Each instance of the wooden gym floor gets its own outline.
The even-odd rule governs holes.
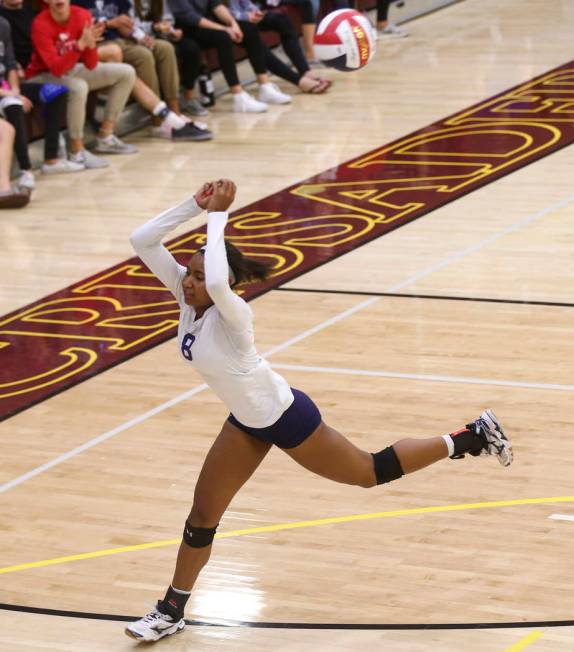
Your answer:
[[[365,448],[375,451],[401,437],[444,433],[476,417],[484,407],[494,407],[514,440],[517,461],[509,470],[490,460],[448,461],[375,491],[346,487],[309,475],[278,450],[272,451],[224,517],[211,561],[198,582],[186,615],[198,623],[158,646],[168,650],[460,652],[571,651],[574,647],[572,596],[574,514],[571,467],[574,457],[572,406],[574,387],[572,214],[574,209],[572,148],[565,148],[428,214],[253,301],[259,348],[292,383],[314,397],[327,420]],[[132,256],[127,238],[139,223],[190,194],[204,179],[229,175],[239,184],[238,208],[533,78],[569,61],[574,8],[568,0],[467,0],[409,24],[410,38],[382,45],[374,63],[357,75],[333,75],[336,83],[328,97],[296,96],[293,104],[256,117],[229,114],[227,97],[219,102],[210,121],[219,138],[212,143],[186,146],[147,141],[144,132],[129,138],[141,147],[138,156],[113,159],[111,169],[40,181],[33,203],[24,210],[0,215],[2,292],[0,308],[2,315]],[[122,635],[122,616],[140,617],[161,594],[170,578],[177,544],[201,463],[226,413],[220,402],[179,361],[172,340],[4,421],[0,426],[2,448],[1,603],[29,610],[1,609],[0,651],[126,651],[137,645]]]

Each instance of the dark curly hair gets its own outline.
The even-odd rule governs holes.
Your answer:
[[[271,269],[270,265],[254,259],[246,257],[237,247],[227,240],[225,240],[226,253],[229,266],[233,272],[235,279],[234,285],[247,281],[257,280],[262,281],[266,280],[269,276]]]

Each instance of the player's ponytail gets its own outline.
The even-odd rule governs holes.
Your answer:
[[[263,281],[267,279],[270,273],[271,269],[269,264],[244,256],[240,250],[225,239],[225,244],[228,263],[235,277],[235,281],[233,285],[246,281],[258,280]]]

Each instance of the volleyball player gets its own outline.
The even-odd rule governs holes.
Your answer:
[[[448,435],[419,439],[403,439],[374,454],[361,450],[322,420],[319,410],[306,394],[289,386],[255,350],[251,307],[231,289],[241,282],[266,278],[268,267],[247,257],[223,238],[229,209],[237,191],[232,180],[220,180],[205,184],[190,200],[161,214],[135,231],[130,240],[140,258],[174,295],[181,308],[178,339],[180,353],[200,374],[231,412],[206,457],[196,485],[193,504],[185,525],[172,582],[163,598],[149,614],[125,627],[127,635],[142,641],[155,641],[185,629],[184,608],[199,573],[208,560],[219,521],[234,496],[256,469],[273,445],[280,447],[298,463],[312,472],[337,482],[368,487],[389,482],[448,457],[492,455],[504,466],[510,465],[513,458],[512,448],[494,414],[489,409],[467,426]],[[193,255],[186,267],[180,266],[161,243],[162,237],[204,209],[208,211],[207,246]]]

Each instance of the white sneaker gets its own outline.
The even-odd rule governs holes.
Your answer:
[[[77,172],[85,169],[83,165],[64,158],[60,158],[55,162],[57,163],[49,164],[44,163],[41,168],[41,172],[46,175],[66,173]]]
[[[125,629],[125,634],[140,641],[152,642],[156,641],[166,636],[184,631],[185,625],[185,621],[182,619],[175,621],[168,615],[162,613],[155,608],[152,611],[142,618],[128,625]]]
[[[506,467],[512,463],[513,459],[513,452],[511,443],[506,436],[500,423],[492,411],[487,408],[476,421],[466,427],[470,429],[474,429],[475,433],[480,436],[484,443],[479,455],[491,455],[496,456],[500,464]]]
[[[83,148],[81,151],[70,155],[70,160],[74,163],[82,165],[84,169],[96,169],[108,167],[109,163],[104,159],[96,156],[87,150]]]
[[[391,39],[404,38],[409,36],[409,33],[403,28],[393,23],[388,23],[386,27],[382,29],[377,30],[378,37],[382,39]]]
[[[171,140],[172,134],[172,127],[164,121],[160,126],[151,126],[149,133],[150,137]]]
[[[20,176],[16,185],[20,188],[26,190],[30,193],[35,187],[35,180],[33,172],[30,170],[25,170],[21,172]]]
[[[268,111],[268,105],[265,103],[257,100],[244,91],[233,95],[233,108],[234,112],[259,113]]]
[[[258,97],[259,101],[269,104],[274,104],[278,105],[287,104],[292,102],[292,97],[289,95],[282,92],[276,84],[269,82],[259,85],[259,92]]]

